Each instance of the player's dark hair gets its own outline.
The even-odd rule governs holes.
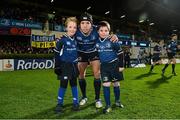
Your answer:
[[[86,12],[82,14],[81,15],[79,20],[81,21],[79,22],[84,21],[90,21],[92,24],[93,20],[92,15]]]

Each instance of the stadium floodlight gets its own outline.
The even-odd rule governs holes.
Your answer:
[[[106,15],[110,13],[110,11],[108,11],[104,13],[106,14]]]
[[[126,15],[123,15],[120,17],[121,19],[126,17]]]
[[[87,9],[87,11],[91,9],[91,7],[90,5]]]
[[[148,25],[152,26],[154,25],[154,24],[153,22]]]
[[[140,20],[139,23],[143,23],[144,21],[145,20]]]

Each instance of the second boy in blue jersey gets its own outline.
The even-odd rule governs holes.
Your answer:
[[[116,43],[111,42],[109,38],[110,27],[109,23],[105,21],[101,21],[98,25],[98,29],[99,37],[97,44],[96,42],[96,47],[98,51],[101,65],[100,64],[101,78],[103,82],[103,88],[104,98],[106,103],[106,107],[104,108],[103,112],[106,113],[111,111],[110,92],[110,87],[111,83],[112,83],[114,87],[115,105],[119,107],[123,107],[123,106],[120,101],[120,85],[119,81],[123,79],[122,72],[119,72],[120,64],[124,64],[120,61],[122,57],[121,56],[122,50],[119,42],[114,42]]]

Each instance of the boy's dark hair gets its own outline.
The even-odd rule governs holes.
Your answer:
[[[175,36],[177,36],[177,34],[173,33],[172,35],[171,33],[171,38]]]
[[[106,21],[101,21],[98,23],[97,30],[101,29],[99,28],[101,27],[107,27],[110,32],[110,24]]]

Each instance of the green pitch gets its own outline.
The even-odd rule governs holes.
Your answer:
[[[0,72],[0,119],[9,118],[15,118],[30,119],[34,118],[39,119],[52,119],[56,118],[71,119],[122,119],[130,119],[134,118],[145,119],[180,119],[180,64],[176,66],[176,69],[178,76],[171,76],[171,66],[168,67],[165,75],[166,77],[162,79],[161,74],[162,65],[156,66],[152,74],[148,74],[149,66],[145,68],[130,68],[125,70],[124,73],[125,80],[121,82],[121,100],[125,108],[113,108],[112,112],[108,114],[102,114],[102,109],[96,110],[94,104],[94,98],[93,77],[90,70],[88,70],[87,79],[87,88],[88,104],[80,108],[80,111],[76,112],[71,110],[72,104],[72,97],[70,87],[69,85],[67,90],[64,102],[65,108],[65,112],[59,115],[55,114],[53,110],[57,103],[57,93],[59,85],[59,81],[57,80],[55,75],[52,70],[34,70],[22,71],[4,72]],[[114,102],[114,94],[111,88],[111,99],[112,105]],[[103,94],[101,94],[101,98],[105,106]]]

